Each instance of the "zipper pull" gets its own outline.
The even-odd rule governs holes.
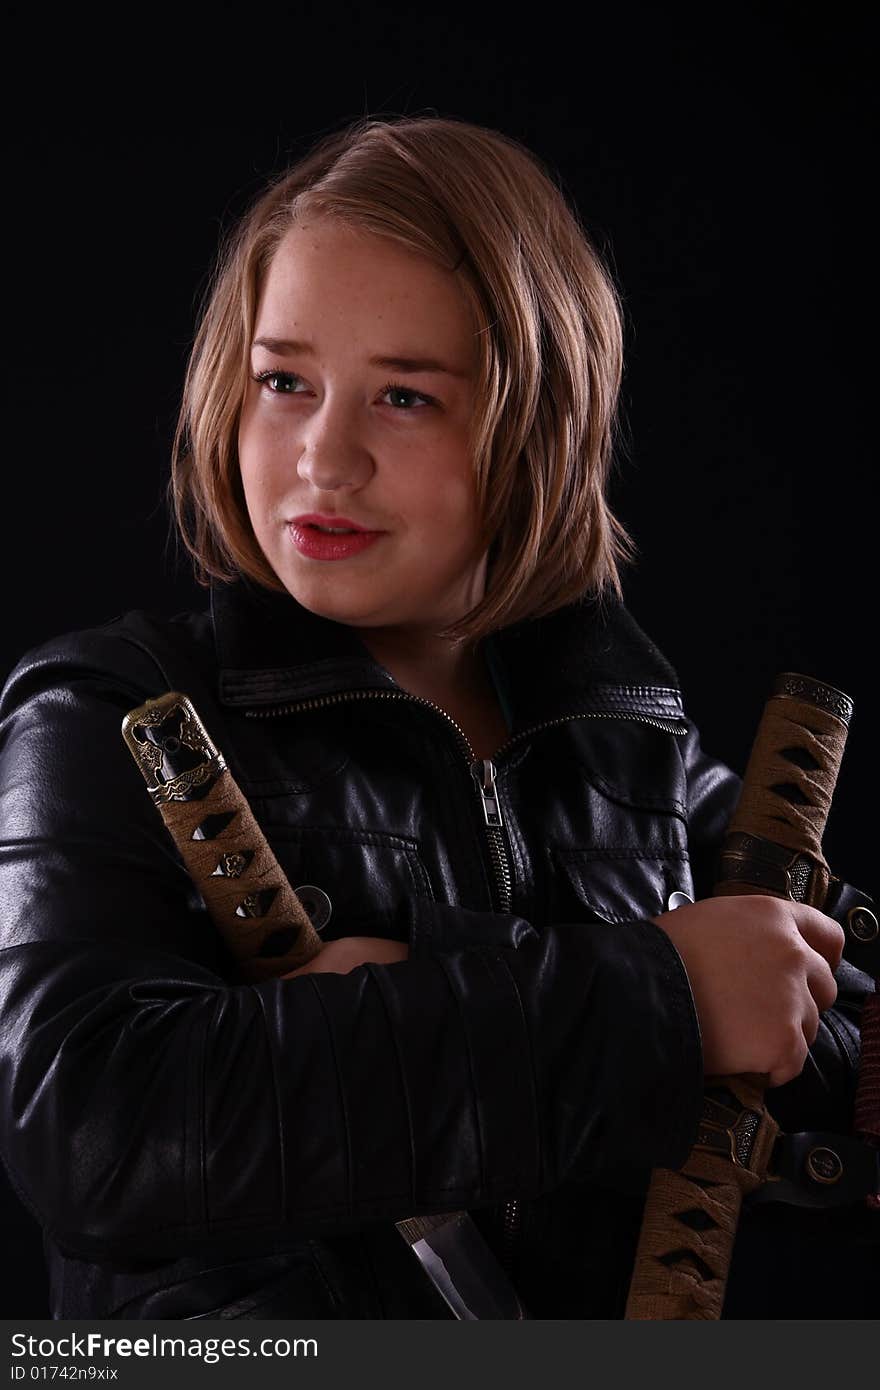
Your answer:
[[[471,766],[471,770],[480,790],[484,815],[487,826],[494,827],[503,827],[503,820],[495,786],[496,778],[496,770],[492,760],[477,760]]]

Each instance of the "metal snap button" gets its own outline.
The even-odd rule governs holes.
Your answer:
[[[806,1169],[810,1178],[816,1182],[827,1185],[831,1185],[839,1181],[843,1174],[843,1164],[841,1159],[835,1151],[825,1146],[817,1146],[810,1150],[806,1158]]]
[[[869,943],[877,938],[879,929],[877,917],[867,908],[863,906],[857,906],[850,909],[847,915],[848,924],[851,934],[859,942],[863,944]]]
[[[295,892],[301,903],[315,930],[321,932],[329,920],[332,912],[332,904],[328,895],[321,889],[314,885],[307,884],[296,887]]]
[[[670,894],[667,905],[667,910],[674,910],[686,904],[693,903],[694,900],[686,893],[677,890]]]

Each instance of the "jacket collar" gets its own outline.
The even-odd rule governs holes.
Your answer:
[[[485,642],[486,657],[512,732],[592,709],[631,711],[681,719],[681,699],[675,670],[617,599],[583,598],[543,618],[524,620],[493,633]],[[348,690],[401,689],[390,673],[374,660],[355,630],[309,612],[288,594],[272,591],[244,577],[229,584],[211,583],[211,612],[219,669],[219,700],[226,707],[258,707],[294,702]]]

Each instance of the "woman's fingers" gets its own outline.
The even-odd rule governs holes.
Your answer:
[[[792,1027],[791,1034],[788,1045],[780,1055],[780,1062],[768,1072],[768,1087],[777,1087],[795,1079],[801,1072],[806,1062],[809,1051],[818,1034],[820,1019],[820,1010],[812,994],[805,994],[799,1024]]]
[[[845,940],[845,934],[842,927],[833,919],[815,908],[800,903],[788,903],[799,931],[804,940],[829,963],[832,970],[836,970],[840,964]]]
[[[346,973],[365,963],[391,964],[406,960],[409,954],[408,944],[394,939],[367,937],[342,937],[328,942],[311,961],[280,978],[291,979],[303,974],[328,973]]]
[[[810,997],[805,1002],[802,1020],[802,1030],[808,1049],[815,1041],[819,1031],[820,1011],[814,998]]]
[[[832,971],[839,965],[844,941],[843,931],[835,921],[813,907],[765,895],[714,896],[651,919],[668,934],[679,953],[688,974],[700,1024],[706,1074],[765,1073],[774,1087],[794,1078],[803,1069],[809,1046],[817,1037],[820,1013],[832,1006],[838,994]]]
[[[806,979],[809,992],[819,1011],[823,1012],[833,1006],[837,997],[837,985],[831,967],[825,959],[819,957],[808,971]]]

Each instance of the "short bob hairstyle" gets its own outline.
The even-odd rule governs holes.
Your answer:
[[[480,365],[471,440],[478,506],[489,555],[485,596],[442,636],[473,645],[494,629],[551,612],[588,594],[600,599],[611,589],[622,599],[618,562],[630,563],[637,548],[606,502],[605,492],[617,434],[616,410],[623,365],[622,313],[616,287],[576,214],[543,162],[509,136],[456,119],[430,116],[363,117],[322,139],[262,192],[224,242],[205,295],[185,378],[167,495],[201,587],[246,576],[271,589],[285,591],[254,537],[244,498],[237,455],[238,423],[250,372],[251,340],[262,287],[274,252],[295,218],[322,214],[399,243],[456,274],[479,329]]]

